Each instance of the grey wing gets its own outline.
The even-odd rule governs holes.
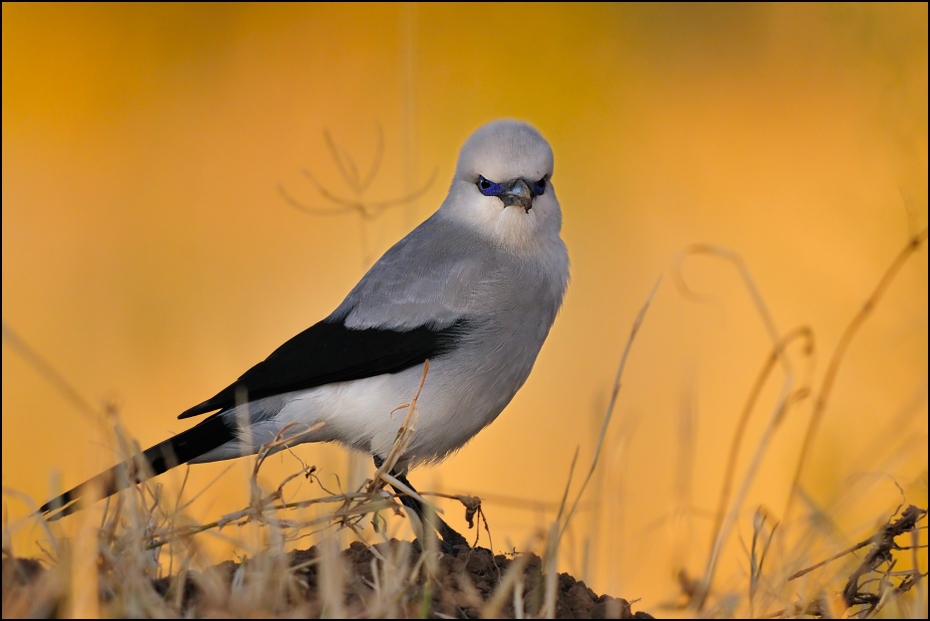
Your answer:
[[[342,321],[351,329],[384,328],[405,330],[422,327],[438,330],[445,329],[464,317],[480,314],[481,300],[475,298],[480,284],[495,276],[496,254],[488,243],[458,225],[446,221],[435,214],[385,253],[353,289],[328,319]]]

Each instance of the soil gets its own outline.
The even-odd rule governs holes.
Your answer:
[[[440,555],[436,564],[427,571],[411,572],[416,577],[400,588],[400,595],[391,599],[391,609],[370,610],[370,602],[378,600],[375,589],[377,584],[385,582],[385,576],[374,576],[375,554],[361,542],[354,542],[340,553],[346,570],[343,576],[344,609],[340,612],[350,617],[387,616],[445,618],[478,618],[513,562],[526,563],[523,569],[521,617],[537,617],[544,604],[546,582],[540,557],[532,553],[521,555],[493,555],[488,549],[462,547]],[[653,618],[644,612],[633,613],[627,600],[598,594],[568,574],[562,573],[557,577],[556,619]],[[179,597],[172,587],[177,581],[167,577],[154,581],[154,589],[167,599],[181,604],[176,613],[188,617],[213,616],[217,613],[214,578],[214,596],[205,589],[206,573],[222,576],[226,593],[252,561],[246,560],[242,564],[228,561],[203,574],[191,571],[185,578],[183,595]],[[281,592],[287,601],[279,610],[289,616],[296,614],[309,617],[332,616],[334,610],[328,609],[318,596],[319,560],[317,547],[290,553],[288,561],[292,576],[291,587]],[[3,596],[5,612],[12,612],[7,606],[16,587],[28,592],[30,583],[38,582],[46,571],[37,561],[3,558]],[[414,566],[420,558],[419,547],[409,542],[393,540],[373,546],[380,555],[389,558],[408,558],[408,566]],[[512,586],[501,602],[497,615],[504,618],[515,618],[513,590]],[[44,610],[54,616],[59,607],[53,603]],[[431,572],[436,579],[427,582],[423,576]],[[233,605],[229,597],[222,608]]]

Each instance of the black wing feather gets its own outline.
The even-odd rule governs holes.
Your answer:
[[[449,351],[462,333],[467,320],[461,320],[440,331],[422,327],[405,331],[380,329],[353,330],[336,321],[323,321],[302,332],[279,347],[265,360],[251,368],[235,382],[210,399],[184,412],[179,419],[232,407],[243,397],[248,401],[331,383],[399,372]],[[77,510],[83,503],[78,501],[107,497],[131,485],[185,463],[235,439],[235,431],[220,414],[214,414],[190,429],[144,451],[141,455],[113,467],[44,504],[39,510],[50,520],[57,520]]]
[[[348,381],[389,373],[396,373],[440,355],[452,348],[466,321],[461,319],[442,331],[423,326],[405,331],[373,328],[357,330],[348,328],[341,322],[324,320],[288,340],[264,360],[245,372],[238,380],[209,399],[185,411],[178,418],[185,418],[235,406],[240,400],[251,401],[288,392],[307,389],[335,382]]]

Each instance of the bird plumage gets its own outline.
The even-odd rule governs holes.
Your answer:
[[[424,361],[430,360],[429,373],[418,400],[418,418],[415,433],[395,469],[403,474],[410,465],[438,461],[459,448],[498,416],[525,382],[560,307],[568,280],[568,255],[560,235],[561,211],[551,183],[554,156],[546,140],[527,123],[502,119],[480,127],[463,145],[447,198],[434,214],[387,251],[371,268],[330,316],[295,336],[216,395],[180,414],[181,418],[216,412],[194,427],[143,452],[140,467],[122,463],[42,506],[40,511],[60,517],[74,510],[76,501],[96,487],[104,495],[182,463],[210,462],[254,453],[287,426],[297,442],[334,441],[382,459],[387,456],[405,416],[394,413],[418,391]]]

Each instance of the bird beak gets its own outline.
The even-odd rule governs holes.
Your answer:
[[[533,206],[533,195],[528,184],[522,179],[517,178],[508,182],[500,196],[500,198],[506,207],[518,205],[524,209],[527,214]]]

